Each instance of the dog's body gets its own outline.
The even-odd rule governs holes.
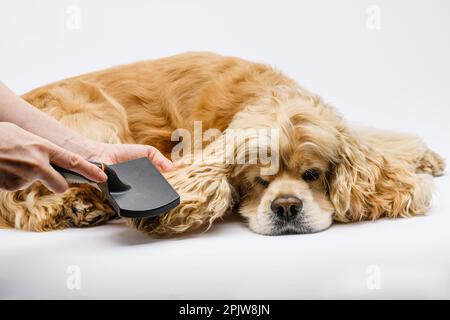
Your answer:
[[[431,175],[441,175],[445,167],[443,159],[429,149],[417,137],[369,129],[350,129],[336,111],[283,75],[264,65],[251,63],[240,59],[205,53],[190,53],[163,59],[126,65],[68,79],[39,88],[23,96],[27,101],[89,138],[110,143],[136,143],[153,145],[169,158],[177,142],[170,139],[175,129],[184,128],[193,133],[194,121],[201,121],[203,130],[214,128],[230,133],[233,129],[274,128],[281,133],[279,150],[280,168],[274,175],[261,176],[259,164],[230,164],[214,158],[225,155],[214,153],[207,162],[194,159],[194,163],[175,162],[175,169],[165,176],[180,194],[182,202],[179,207],[157,219],[135,219],[129,221],[132,226],[149,233],[168,234],[182,232],[208,225],[236,207],[248,220],[251,229],[261,234],[302,233],[319,231],[327,228],[333,220],[346,222],[383,217],[408,216],[425,213],[430,205],[432,185]],[[89,185],[74,185],[63,195],[52,194],[38,183],[23,192],[0,192],[0,225],[39,231],[94,225],[114,218],[115,214],[98,191]],[[202,145],[203,151],[209,151],[224,139],[224,134],[213,141]],[[253,152],[248,144],[245,148],[247,154]],[[229,152],[235,154],[240,145]]]

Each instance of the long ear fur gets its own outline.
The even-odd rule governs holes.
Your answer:
[[[208,157],[206,161],[194,155],[194,163],[186,164],[186,158],[182,159],[175,164],[175,168],[165,175],[169,182],[180,195],[181,199],[180,205],[176,208],[156,219],[149,218],[145,219],[129,219],[131,225],[147,233],[151,233],[159,235],[169,235],[188,231],[203,227],[209,228],[215,220],[223,216],[230,210],[233,205],[234,190],[229,181],[232,166],[225,164],[220,148],[216,145],[222,142],[223,137],[220,137],[214,142],[207,146],[203,151]]]
[[[424,213],[430,205],[430,188],[422,189],[419,184],[428,183],[425,178],[414,173],[400,162],[368,145],[364,140],[360,139],[345,129],[341,131],[338,162],[332,170],[330,182],[330,197],[335,209],[335,220],[345,222],[374,219],[384,216],[390,217],[407,216]]]

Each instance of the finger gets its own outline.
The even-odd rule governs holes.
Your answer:
[[[127,161],[135,159],[141,157],[147,157],[151,162],[162,170],[166,171],[170,170],[173,166],[172,162],[163,155],[159,150],[152,146],[143,145],[136,144],[120,145],[125,148],[122,150],[128,152],[120,152],[121,157],[118,157],[119,162]]]
[[[25,190],[24,189],[28,188],[31,183],[32,185],[32,182],[27,181],[17,176],[13,175],[6,174],[1,176],[0,179],[0,190],[12,192],[11,191]]]
[[[3,159],[2,163],[0,163],[0,189],[11,191],[23,190],[28,188],[32,183],[37,180],[36,171],[30,165],[25,162],[18,161],[16,160],[12,161],[7,159]]]
[[[95,182],[103,182],[107,180],[107,176],[100,168],[86,160],[83,157],[54,145],[52,151],[50,155],[50,162],[57,165],[61,167],[75,172]]]
[[[34,182],[35,184],[35,181],[26,180],[22,180],[21,183],[20,187],[16,189],[19,190],[25,190],[29,188]]]
[[[47,166],[41,170],[40,177],[40,181],[50,190],[55,193],[61,193],[65,192],[68,188],[68,184],[61,174],[60,174],[50,166]]]
[[[147,146],[148,150],[148,154],[147,156],[152,162],[154,164],[161,168],[164,172],[171,170],[173,167],[173,163],[162,154],[159,150],[154,147],[150,146]]]

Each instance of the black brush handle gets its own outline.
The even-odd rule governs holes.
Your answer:
[[[104,171],[108,178],[107,183],[109,192],[115,192],[113,193],[122,192],[129,190],[131,187],[121,180],[113,169],[109,166],[105,164],[89,161],[97,166]]]

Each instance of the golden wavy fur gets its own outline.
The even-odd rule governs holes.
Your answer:
[[[192,132],[194,121],[202,121],[203,129],[216,128],[224,133],[211,142],[203,144],[203,151],[209,155],[208,161],[195,159],[190,163],[178,161],[166,177],[181,196],[181,206],[158,218],[129,220],[129,224],[145,232],[165,235],[205,228],[235,208],[246,218],[252,231],[265,234],[302,233],[319,231],[329,227],[333,221],[348,222],[385,217],[405,217],[425,213],[430,205],[433,184],[431,176],[442,175],[445,165],[443,159],[431,150],[417,137],[371,129],[349,128],[336,110],[282,74],[265,65],[208,53],[188,53],[167,58],[121,66],[60,81],[32,91],[22,96],[29,102],[87,137],[109,143],[136,143],[153,145],[169,157],[176,142],[170,139],[175,129],[184,128]],[[90,185],[73,185],[65,194],[52,194],[37,182],[25,191],[0,193],[0,226],[39,231],[95,225],[117,217],[100,193]],[[237,145],[231,149],[216,148],[233,129],[255,129],[272,128],[280,132],[278,155],[280,160],[278,171],[272,175],[261,175],[261,164],[229,164],[220,159],[230,153],[235,156],[242,147],[247,154],[255,152],[250,145]]]

